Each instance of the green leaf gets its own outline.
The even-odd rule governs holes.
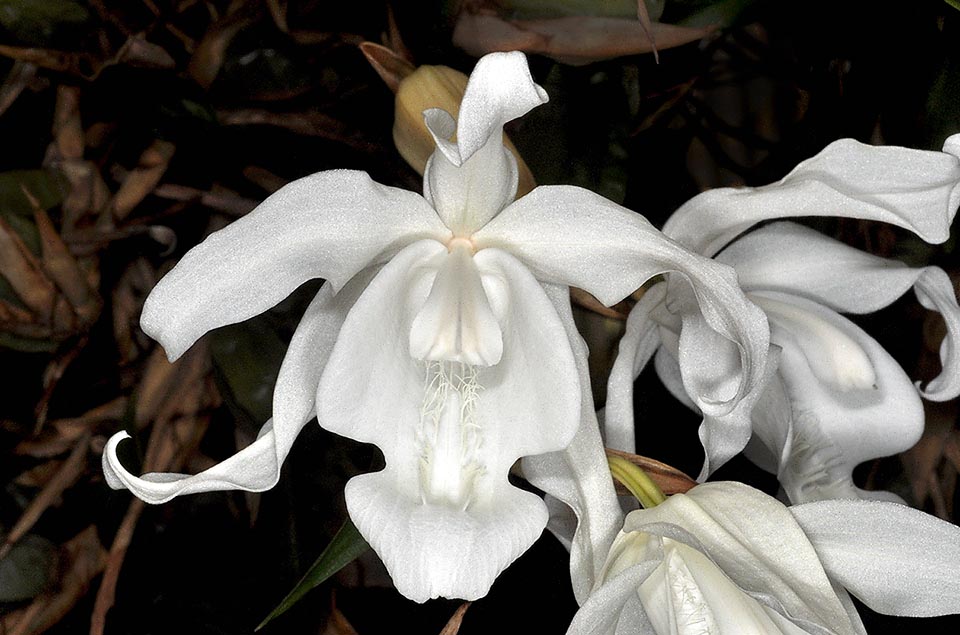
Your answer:
[[[48,210],[61,204],[68,185],[65,178],[59,171],[36,169],[38,170],[14,170],[0,173],[0,213],[6,217],[15,216],[31,217],[34,210],[23,192],[23,188],[27,189],[37,200],[43,209]]]
[[[960,10],[960,0],[944,0],[947,4],[958,10]]]
[[[7,556],[0,560],[0,602],[18,602],[32,599],[44,590],[50,579],[56,560],[54,545],[50,541],[33,535],[29,535],[16,542]]]
[[[593,16],[632,19],[637,19],[637,0],[503,0],[500,4],[510,12],[512,16],[520,19],[539,18],[549,18],[565,16]],[[656,20],[663,11],[664,5],[664,0],[644,0],[651,19]]]
[[[7,348],[26,353],[50,353],[56,350],[59,346],[59,342],[43,339],[33,339],[4,332],[0,332],[0,348]],[[2,291],[5,281],[0,278],[0,293]]]
[[[228,405],[237,407],[258,427],[272,416],[272,397],[277,376],[287,347],[265,317],[261,316],[241,323],[224,327],[213,332],[211,339],[211,350],[218,380],[225,392]]]
[[[721,0],[692,13],[677,22],[680,25],[690,27],[701,27],[712,26],[727,27],[733,24],[745,10],[754,4],[757,0]]]
[[[288,610],[308,592],[329,578],[370,548],[353,523],[348,518],[327,547],[303,577],[274,610],[254,629],[258,631],[271,621]]]
[[[63,39],[71,40],[82,34],[91,17],[89,10],[82,4],[73,0],[0,0],[0,25],[19,41],[39,46],[64,46]]]

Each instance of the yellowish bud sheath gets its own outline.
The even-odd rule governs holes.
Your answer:
[[[395,98],[395,117],[393,129],[393,139],[400,154],[419,174],[423,174],[428,159],[435,149],[435,143],[424,122],[423,111],[430,108],[442,108],[456,119],[459,115],[459,108],[468,80],[466,75],[449,67],[424,65],[400,81]],[[514,154],[518,165],[519,181],[517,194],[518,198],[530,192],[536,185],[531,172],[509,139],[504,134],[504,145]]]
[[[665,501],[666,497],[658,486],[646,473],[643,469],[620,457],[607,456],[610,471],[613,477],[627,488],[638,500],[644,508],[649,509]]]

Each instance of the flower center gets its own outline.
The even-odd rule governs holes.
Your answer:
[[[492,310],[472,255],[473,246],[469,239],[457,237],[452,239],[448,245],[449,250],[440,266],[427,299],[413,321],[410,333],[410,351],[413,358],[431,361],[461,362],[481,366],[495,365],[500,361],[503,345],[500,327]]]
[[[458,249],[462,249],[472,256],[476,251],[476,246],[471,238],[462,236],[453,236],[446,244],[449,253],[453,253]]]
[[[437,504],[466,510],[472,501],[475,490],[475,482],[485,471],[480,459],[481,431],[475,417],[476,401],[482,388],[478,380],[479,371],[477,367],[460,362],[428,361],[426,365],[424,397],[416,440],[419,451],[419,469],[421,501],[425,504]]]

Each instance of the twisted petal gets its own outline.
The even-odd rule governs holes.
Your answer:
[[[236,489],[248,491],[263,491],[274,486],[278,480],[281,466],[301,429],[314,415],[314,399],[320,376],[347,313],[370,279],[371,271],[364,271],[349,282],[340,293],[334,295],[332,285],[325,284],[306,311],[293,337],[280,370],[274,394],[273,418],[264,425],[255,442],[228,459],[196,475],[152,473],[137,477],[129,473],[119,461],[116,451],[119,443],[129,436],[126,432],[117,433],[108,442],[103,454],[103,469],[108,484],[115,489],[126,488],[146,502],[157,504],[165,502],[181,494]]]
[[[473,236],[478,246],[501,246],[519,256],[534,272],[538,279],[584,288],[608,305],[620,300],[653,276],[667,272],[675,272],[682,276],[670,282],[677,285],[689,283],[697,301],[680,304],[674,312],[682,314],[696,304],[710,328],[734,344],[739,354],[741,373],[735,389],[710,400],[708,408],[716,416],[732,411],[743,397],[760,387],[764,377],[768,344],[768,330],[764,314],[745,298],[731,269],[690,252],[660,233],[642,217],[580,187],[552,186],[538,188],[509,207]]]
[[[960,531],[958,527],[912,508],[891,502],[834,500],[797,505],[789,509],[816,550],[827,574],[875,611],[890,615],[926,617],[960,613]]]
[[[779,477],[792,501],[796,503],[827,498],[854,498],[865,494],[853,487],[851,476],[853,468],[863,461],[900,452],[912,447],[922,433],[924,417],[920,400],[909,379],[894,359],[874,340],[852,323],[833,311],[809,300],[772,292],[754,292],[749,296],[768,312],[771,326],[771,341],[781,348],[779,368],[780,384],[768,389],[754,413],[754,432],[775,457],[779,457]]]
[[[687,493],[672,496],[664,503],[650,509],[632,512],[626,519],[624,530],[652,533],[683,542],[702,551],[741,589],[765,606],[788,618],[802,629],[814,632],[830,632],[842,635],[855,633],[856,629],[820,563],[818,554],[786,507],[774,499],[748,486],[734,482],[718,482],[698,485]]]
[[[940,401],[956,397],[960,392],[960,310],[950,278],[938,267],[910,268],[895,260],[881,258],[848,246],[808,228],[790,222],[778,222],[758,229],[735,241],[717,256],[718,260],[734,267],[744,289],[764,289],[797,295],[817,301],[838,311],[852,313],[868,313],[886,307],[913,287],[923,306],[941,313],[947,326],[947,335],[941,347],[942,373],[922,391],[925,397]]]
[[[219,326],[238,322],[267,310],[308,279],[320,277],[329,280],[335,291],[370,263],[416,239],[427,237],[445,238],[450,235],[430,206],[419,195],[373,182],[366,173],[336,169],[299,179],[278,190],[248,215],[207,237],[201,244],[189,251],[152,291],[144,305],[141,321],[142,330],[162,344],[171,360],[177,358],[204,333]]]
[[[563,537],[565,542],[569,541],[571,578],[576,598],[582,605],[599,574],[607,550],[622,525],[623,518],[610,475],[593,406],[587,362],[587,349],[574,324],[567,288],[549,284],[544,287],[560,318],[573,351],[580,382],[581,406],[579,427],[573,439],[563,451],[525,457],[522,464],[524,476],[534,485],[571,508],[576,516],[576,529]]]
[[[608,447],[631,453],[636,452],[633,400],[633,383],[660,345],[659,326],[650,314],[664,299],[667,285],[659,284],[648,289],[640,300],[631,310],[626,322],[625,331],[619,342],[618,352],[609,376],[604,417],[605,440]]]
[[[424,196],[436,209],[443,221],[457,236],[469,236],[513,200],[517,190],[518,170],[515,158],[504,146],[502,129],[505,123],[519,117],[548,99],[546,92],[533,81],[522,52],[491,53],[479,61],[470,77],[460,108],[458,121],[442,109],[429,109],[424,112],[425,122],[437,145],[437,149],[429,159],[424,174]],[[456,132],[456,143],[450,140]]]
[[[575,432],[581,405],[578,378],[562,326],[553,307],[532,275],[510,255],[491,250],[473,257],[485,292],[502,334],[502,358],[489,368],[450,360],[420,361],[411,356],[409,335],[415,319],[441,274],[436,273],[449,255],[443,245],[423,240],[400,251],[371,283],[346,320],[317,392],[318,419],[323,427],[346,436],[378,445],[386,456],[385,470],[356,477],[347,484],[346,499],[351,518],[385,563],[401,594],[418,601],[440,596],[475,599],[485,594],[498,573],[531,545],[547,523],[546,507],[538,497],[511,486],[506,478],[509,468],[519,456],[554,451],[566,446]]]
[[[928,242],[940,243],[946,240],[960,201],[960,136],[954,135],[945,142],[943,152],[922,151],[892,146],[869,146],[850,139],[837,140],[815,156],[801,163],[779,182],[756,188],[720,188],[705,192],[689,200],[670,217],[664,227],[665,233],[698,253],[710,256],[715,254],[739,234],[760,221],[797,216],[832,216],[883,221],[911,230]]]

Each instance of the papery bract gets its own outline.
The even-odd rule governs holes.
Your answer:
[[[148,296],[141,322],[145,331],[162,343],[173,359],[208,330],[257,315],[312,277],[328,280],[296,330],[277,382],[273,416],[255,443],[199,475],[160,474],[130,475],[115,454],[125,432],[112,437],[104,454],[104,472],[111,487],[126,487],[148,502],[162,502],[182,493],[236,488],[259,492],[272,486],[298,432],[315,414],[323,428],[381,447],[387,464],[383,471],[354,477],[345,488],[348,512],[360,531],[383,560],[401,593],[417,601],[439,596],[475,599],[485,594],[499,572],[531,545],[548,521],[543,500],[508,483],[507,472],[518,457],[557,453],[583,432],[582,417],[592,413],[582,345],[572,325],[567,287],[574,284],[613,304],[657,274],[676,270],[699,297],[706,323],[734,345],[744,372],[732,391],[738,395],[758,384],[765,364],[768,330],[762,313],[742,296],[730,267],[695,255],[664,236],[641,217],[578,187],[540,187],[516,202],[517,162],[503,144],[502,126],[548,98],[532,80],[522,53],[498,53],[483,57],[470,77],[457,120],[441,109],[423,113],[437,146],[425,169],[423,196],[374,183],[363,172],[327,171],[289,183],[248,215],[193,248]]]

